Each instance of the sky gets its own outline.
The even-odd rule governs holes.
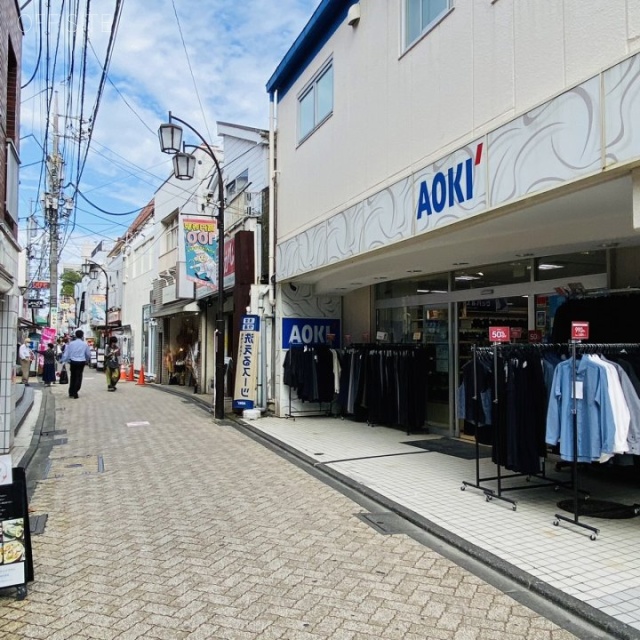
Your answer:
[[[62,263],[80,263],[83,249],[100,241],[120,237],[171,172],[171,157],[160,152],[156,130],[170,111],[191,124],[210,141],[217,144],[217,120],[269,129],[269,99],[264,85],[315,10],[320,0],[90,0],[50,0],[51,10],[46,12],[47,0],[20,0],[25,34],[23,39],[20,160],[20,223],[22,244],[31,243],[36,254],[46,233],[40,201],[46,188],[45,153],[51,154],[54,114],[58,113],[59,148],[64,161],[64,196],[74,197],[75,208],[68,218],[61,219]],[[26,230],[30,215],[38,225],[29,239]],[[102,70],[109,57],[108,69],[100,92]]]

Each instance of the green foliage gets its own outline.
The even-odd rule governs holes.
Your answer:
[[[69,269],[65,269],[61,276],[61,295],[71,297],[73,298],[74,294],[74,285],[81,281],[83,276],[80,272],[73,270]]]

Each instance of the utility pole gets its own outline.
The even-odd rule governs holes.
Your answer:
[[[53,140],[52,152],[47,159],[47,168],[49,189],[45,196],[46,219],[49,225],[49,274],[50,278],[49,326],[57,329],[58,293],[58,209],[61,197],[61,189],[62,177],[61,173],[62,160],[59,154],[58,113],[58,96],[57,91],[54,95],[54,103],[52,121]]]

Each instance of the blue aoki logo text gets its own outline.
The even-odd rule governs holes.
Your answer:
[[[447,170],[436,173],[430,181],[426,180],[421,181],[417,211],[417,219],[421,219],[423,214],[430,215],[441,212],[447,207],[451,207],[458,203],[462,203],[473,198],[474,194],[474,167],[480,164],[482,157],[483,143],[479,143],[476,149],[475,158],[470,158]]]

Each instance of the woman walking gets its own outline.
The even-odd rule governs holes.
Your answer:
[[[49,343],[48,348],[44,351],[43,358],[44,362],[43,366],[42,381],[48,388],[53,383],[55,383],[56,377],[56,353],[54,345],[55,344]]]
[[[116,391],[116,385],[120,376],[120,349],[117,343],[118,341],[116,336],[110,336],[105,356],[105,369],[108,391]]]

